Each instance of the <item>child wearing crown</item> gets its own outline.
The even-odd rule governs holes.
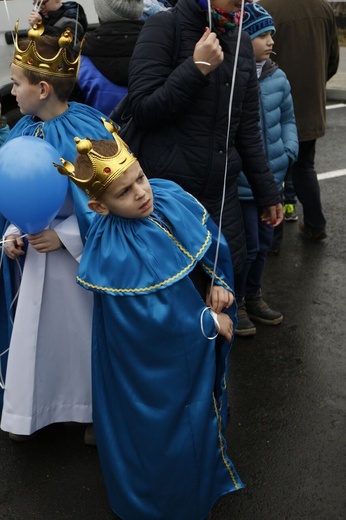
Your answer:
[[[96,441],[111,508],[122,519],[202,520],[206,518],[216,498],[243,487],[227,455],[223,431],[223,419],[227,406],[224,397],[225,372],[236,313],[232,288],[232,266],[228,246],[221,234],[219,258],[214,280],[211,284],[219,231],[202,205],[173,182],[161,179],[148,181],[136,159],[117,134],[114,126],[107,124],[116,142],[76,139],[78,153],[74,165],[61,159],[63,166],[56,165],[61,173],[68,175],[90,198],[89,208],[98,213],[89,230],[78,273],[77,283],[94,294],[93,345],[92,349],[93,413]]]
[[[23,440],[46,425],[58,422],[75,422],[88,423],[92,421],[90,361],[92,298],[75,283],[75,279],[84,239],[91,215],[87,205],[87,197],[71,182],[68,195],[60,212],[48,228],[35,235],[27,236],[27,244],[20,236],[22,232],[10,224],[5,231],[7,241],[5,251],[10,260],[6,263],[17,265],[11,260],[24,258],[24,265],[9,351],[1,426],[15,440]],[[38,24],[29,31],[27,40],[16,41],[13,62],[11,66],[12,90],[23,116],[11,131],[8,139],[26,135],[44,139],[54,146],[61,155],[72,161],[76,154],[73,137],[78,133],[97,139],[111,139],[101,120],[101,113],[89,106],[66,102],[77,78],[79,57],[75,59],[69,49],[73,38],[68,29],[59,38],[44,35],[43,25]],[[11,277],[6,268],[4,275],[7,287]]]

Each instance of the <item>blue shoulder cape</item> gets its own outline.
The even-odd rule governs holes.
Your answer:
[[[187,276],[200,260],[204,269],[211,275],[215,253],[215,225],[211,220],[205,208],[192,196],[183,190],[175,182],[159,179],[150,180],[154,197],[154,212],[150,217],[143,219],[124,219],[111,214],[107,218],[97,215],[88,233],[85,248],[80,265],[77,282],[87,289],[116,296],[146,294],[161,290]],[[233,283],[232,265],[228,248],[223,237],[221,237],[221,251],[219,267],[216,272],[215,283],[223,285],[230,291]],[[210,247],[210,253],[206,255]]]

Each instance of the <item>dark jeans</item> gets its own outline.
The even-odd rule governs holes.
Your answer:
[[[286,204],[293,204],[295,205],[297,203],[297,199],[293,184],[292,175],[291,169],[289,168],[286,174],[284,182],[283,197],[283,203]]]
[[[316,139],[311,141],[299,142],[299,152],[297,162],[291,168],[292,178],[295,191],[299,200],[303,207],[304,222],[306,226],[315,229],[321,229],[325,227],[326,221],[322,211],[322,207],[320,195],[320,188],[314,164],[315,158],[315,151]]]
[[[243,270],[240,274],[235,276],[235,293],[237,300],[246,297],[253,297],[262,285],[262,277],[264,269],[267,252],[271,246],[273,238],[273,234],[274,228],[270,225],[263,223],[260,219],[261,211],[259,211],[254,201],[240,201],[244,225],[246,240],[247,255]]]

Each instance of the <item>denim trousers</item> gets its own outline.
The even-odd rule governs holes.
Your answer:
[[[323,229],[326,224],[326,220],[323,214],[320,193],[320,188],[315,169],[315,156],[316,140],[309,140],[311,141],[299,142],[299,152],[297,162],[291,168],[292,178],[295,191],[299,200],[302,205],[303,209],[304,222],[307,227],[314,229]]]
[[[262,286],[262,277],[265,265],[267,252],[271,246],[273,239],[274,227],[261,221],[260,217],[262,212],[258,207],[254,201],[240,201],[246,239],[247,255],[243,270],[240,274],[235,276],[235,294],[238,301],[243,298],[252,298]]]
[[[284,180],[283,199],[283,203],[286,204],[291,204],[295,205],[297,203],[297,199],[296,194],[294,188],[292,177],[292,172],[290,168],[289,168],[287,172]]]

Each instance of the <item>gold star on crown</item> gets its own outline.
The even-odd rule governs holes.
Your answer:
[[[130,151],[128,147],[118,134],[118,129],[113,123],[102,118],[105,127],[112,135],[117,145],[117,151],[114,155],[107,157],[103,156],[95,151],[90,138],[81,139],[75,136],[76,148],[78,153],[88,157],[92,165],[92,174],[90,178],[85,180],[76,177],[75,166],[70,162],[60,158],[60,160],[63,166],[53,163],[60,173],[67,176],[90,197],[97,199],[113,181],[120,177],[129,167],[137,161],[136,157]]]
[[[15,38],[14,45],[15,49],[14,54],[13,63],[22,68],[28,69],[41,74],[70,78],[76,78],[78,73],[80,58],[80,53],[82,48],[81,44],[79,53],[77,57],[74,61],[70,61],[67,56],[67,50],[73,39],[70,29],[68,28],[62,33],[58,41],[60,49],[54,57],[48,58],[41,56],[37,49],[37,42],[44,32],[44,27],[41,21],[38,22],[29,30],[27,35],[30,41],[26,49],[22,51],[18,45],[18,31],[19,21],[17,20],[15,27]]]

